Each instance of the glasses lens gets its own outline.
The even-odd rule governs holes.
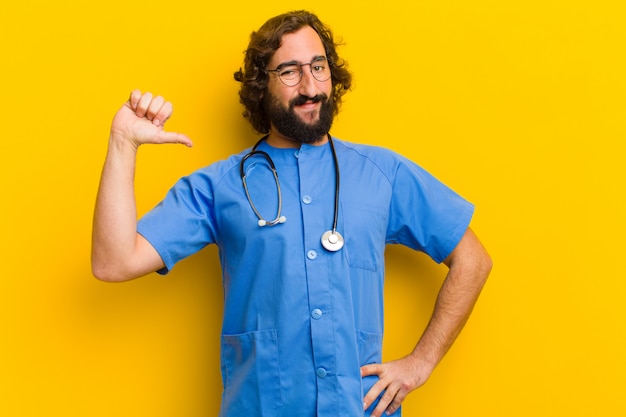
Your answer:
[[[297,65],[289,65],[283,67],[279,70],[278,74],[281,80],[285,85],[289,86],[293,86],[299,83],[301,78],[301,68]]]
[[[321,82],[326,81],[331,78],[331,72],[329,64],[326,58],[320,58],[308,64],[295,64],[282,66],[276,71],[281,81],[287,86],[295,86],[301,81],[302,75],[302,66],[308,65],[312,75],[317,80]]]
[[[331,74],[330,68],[328,63],[326,59],[320,59],[315,61],[310,64],[310,69],[313,76],[319,81],[326,81],[330,78]]]

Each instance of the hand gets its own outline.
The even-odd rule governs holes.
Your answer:
[[[138,90],[134,90],[131,94],[129,99],[120,109],[116,114],[113,120],[111,128],[111,134],[112,138],[121,139],[130,143],[136,148],[140,145],[146,143],[154,143],[158,144],[167,143],[180,143],[188,146],[192,146],[191,140],[186,136],[180,133],[170,132],[163,130],[164,125],[171,116],[173,111],[172,103],[166,101],[160,96],[153,97],[152,93],[142,93]]]
[[[381,364],[372,364],[361,367],[361,377],[376,375],[379,379],[364,397],[364,409],[366,409],[383,393],[378,403],[371,416],[376,417],[382,416],[384,412],[391,414],[397,411],[403,401],[410,392],[416,389],[424,384],[432,371],[427,369],[425,366],[420,366],[419,361],[412,356],[408,356],[401,359]]]

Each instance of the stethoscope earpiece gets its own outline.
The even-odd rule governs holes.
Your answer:
[[[256,149],[260,143],[267,139],[268,135],[266,135],[257,142],[250,152],[243,157],[240,163],[240,175],[246,196],[251,207],[258,219],[257,223],[259,227],[272,226],[286,222],[286,217],[281,215],[282,207],[282,195],[277,172],[274,164],[270,156],[265,152]],[[244,166],[246,160],[255,155],[263,156],[267,161],[274,176],[277,189],[278,199],[278,207],[277,214],[274,220],[268,221],[263,218],[255,206],[250,196],[247,184]],[[339,197],[340,175],[337,157],[332,138],[328,133],[329,143],[331,147],[335,168],[336,179],[333,228],[323,234],[321,240],[322,246],[327,250],[332,252],[340,250],[344,244],[344,238],[337,230]]]
[[[286,221],[286,217],[284,216],[279,216],[276,220],[269,222],[263,219],[259,219],[257,223],[259,227],[268,226],[268,225],[271,226],[278,224],[287,222]]]

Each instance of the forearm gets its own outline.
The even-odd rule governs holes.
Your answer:
[[[460,333],[470,316],[475,304],[486,281],[492,266],[491,259],[470,229],[457,249],[457,253],[445,262],[450,268],[439,293],[432,316],[427,327],[411,355],[418,359],[432,371],[445,355]],[[459,256],[468,246],[472,249],[469,256]]]
[[[96,202],[93,225],[92,248],[92,267],[94,275],[98,278],[109,281],[122,280],[123,271],[128,269],[129,257],[134,253],[137,236],[136,231],[137,214],[134,191],[134,182],[135,162],[137,150],[133,144],[119,137],[112,135],[109,141],[109,147],[103,169]]]
[[[159,96],[153,97],[151,93],[142,93],[138,90],[133,90],[129,99],[117,112],[112,122],[110,139],[96,202],[94,218],[92,244],[92,272],[97,278],[107,281],[122,281],[138,277],[162,268],[163,262],[160,256],[150,243],[136,232],[137,214],[134,191],[134,176],[137,150],[140,145],[148,143],[154,144],[177,143],[192,146],[191,140],[183,134],[163,130],[164,123],[170,118],[173,110],[171,103]]]
[[[461,277],[461,272],[451,268],[438,296],[432,316],[426,329],[412,353],[431,373],[453,344],[469,318],[489,272],[476,272],[474,277]]]
[[[398,360],[380,364],[369,364],[361,368],[362,376],[377,375],[379,379],[365,396],[364,401],[365,410],[382,393],[382,397],[371,415],[377,417],[386,412],[394,413],[408,394],[424,384],[428,379],[437,365],[454,342],[470,315],[491,269],[491,260],[486,252],[472,231],[468,229],[456,248],[444,262],[450,269],[438,296],[430,322],[412,353]]]

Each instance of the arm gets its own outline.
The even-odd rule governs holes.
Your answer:
[[[491,259],[474,233],[468,228],[458,245],[444,262],[450,268],[439,293],[433,314],[427,327],[413,351],[404,358],[387,363],[366,365],[361,368],[362,376],[377,375],[379,379],[363,399],[365,409],[383,392],[382,396],[372,415],[378,417],[386,411],[392,413],[396,411],[409,393],[423,385],[451,346],[467,321],[492,267]]]
[[[172,115],[172,104],[159,97],[154,97],[149,93],[144,94],[136,90],[131,93],[130,98],[115,115],[112,123],[108,150],[101,177],[95,208],[92,237],[92,272],[96,278],[106,281],[123,281],[139,277],[162,267],[163,263],[157,252],[136,230],[137,215],[134,191],[134,177],[137,148],[144,143],[181,143],[191,147],[191,140],[182,134],[163,131],[163,125]]]

